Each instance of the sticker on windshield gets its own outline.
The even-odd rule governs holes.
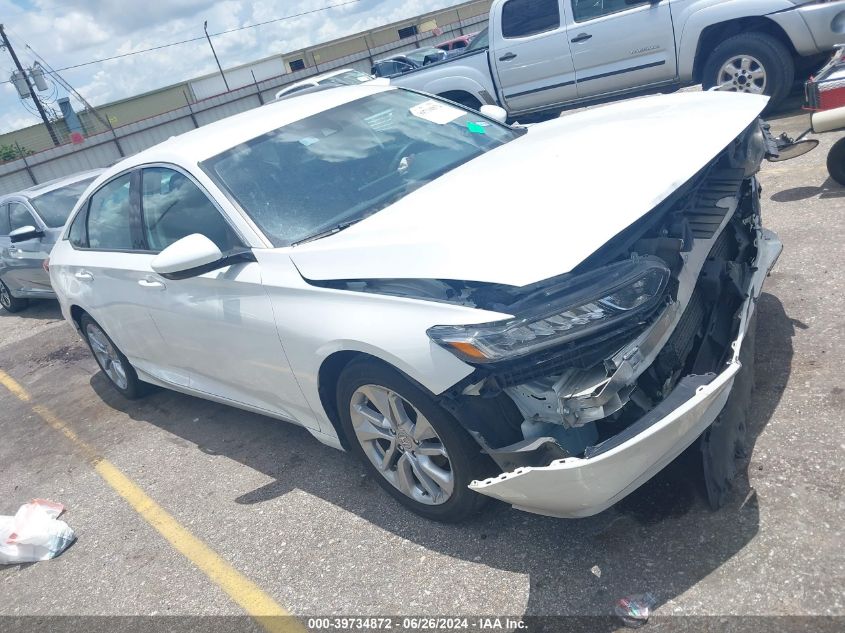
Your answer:
[[[451,122],[465,113],[461,110],[441,102],[434,100],[428,100],[424,102],[411,107],[409,110],[412,115],[434,123],[443,125]]]
[[[299,139],[299,143],[306,147],[307,147],[315,143],[319,142],[319,139],[314,137],[307,137]]]
[[[486,134],[486,122],[478,122],[468,121],[466,125],[469,132],[477,134]]]

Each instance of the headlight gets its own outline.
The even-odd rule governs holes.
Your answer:
[[[655,258],[645,258],[615,264],[568,280],[525,299],[512,308],[516,317],[509,320],[483,324],[458,326],[435,326],[426,331],[432,340],[470,363],[488,363],[521,356],[591,334],[650,311],[661,300],[670,272],[663,262]]]

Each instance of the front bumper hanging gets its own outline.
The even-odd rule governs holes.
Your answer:
[[[682,378],[663,402],[619,434],[587,450],[583,458],[567,457],[553,460],[545,467],[521,467],[486,480],[471,482],[470,489],[511,504],[518,509],[554,517],[575,518],[594,515],[611,506],[651,478],[694,442],[714,421],[725,406],[740,368],[740,351],[765,279],[782,252],[782,243],[774,233],[765,229],[756,229],[758,252],[746,297],[739,310],[739,324],[735,340],[731,344],[732,356],[719,374],[692,375]]]

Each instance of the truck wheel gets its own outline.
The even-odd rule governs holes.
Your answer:
[[[482,104],[477,98],[470,94],[465,92],[447,92],[439,95],[441,97],[447,99],[471,109],[478,110]]]
[[[829,153],[827,159],[827,167],[830,177],[840,185],[845,186],[845,137],[840,139],[834,144]]]
[[[718,86],[721,90],[766,95],[771,97],[769,110],[785,98],[790,91],[795,77],[795,67],[793,58],[785,46],[778,39],[766,34],[753,32],[734,36],[725,40],[714,49],[705,63],[702,83],[705,90]]]
[[[10,313],[18,312],[24,309],[29,303],[27,299],[14,297],[4,282],[0,281],[0,306]]]

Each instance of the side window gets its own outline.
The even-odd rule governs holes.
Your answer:
[[[9,221],[10,225],[9,230],[12,231],[25,226],[37,226],[36,223],[28,209],[22,204],[13,202],[9,204]]]
[[[130,220],[130,174],[125,174],[110,181],[91,196],[87,217],[88,246],[95,249],[116,250],[133,250],[133,244]]]
[[[88,248],[87,232],[86,228],[88,211],[88,204],[85,207],[81,208],[75,217],[70,227],[68,234],[68,238],[72,246],[79,248]]]
[[[2,204],[0,207],[0,236],[5,236],[10,232],[9,215],[9,204]]]
[[[171,169],[155,167],[144,169],[142,173],[142,196],[141,205],[144,234],[149,250],[160,251],[176,241],[191,234],[198,233],[205,235],[224,252],[241,245],[238,239],[217,208],[193,181],[180,172]]]
[[[520,38],[556,29],[560,26],[560,12],[558,0],[510,0],[503,5],[502,12],[502,33],[504,38]]]
[[[584,21],[622,11],[642,5],[651,4],[651,0],[572,0],[574,19],[578,22]]]

